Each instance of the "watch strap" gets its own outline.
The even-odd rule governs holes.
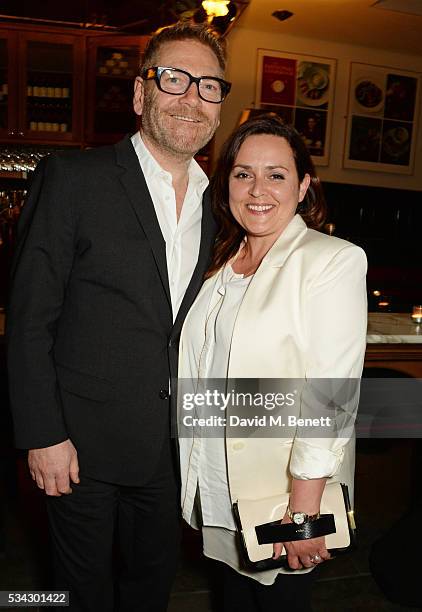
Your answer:
[[[336,532],[335,522],[333,514],[322,514],[318,519],[298,525],[291,523],[281,524],[280,521],[276,521],[257,526],[255,528],[257,539],[259,544],[267,544],[281,542],[295,541],[309,539],[324,536]]]
[[[318,512],[312,515],[299,511],[292,511],[289,505],[287,508],[287,514],[289,518],[293,521],[293,515],[296,514],[304,514],[306,517],[305,522],[315,521],[316,520],[320,517],[320,513]]]

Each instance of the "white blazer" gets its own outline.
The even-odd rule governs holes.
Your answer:
[[[249,285],[238,312],[233,331],[228,366],[228,378],[293,378],[297,379],[328,378],[360,378],[362,370],[366,343],[367,309],[365,276],[367,267],[365,254],[362,249],[344,240],[329,236],[308,228],[300,216],[296,215],[264,258]],[[291,477],[306,479],[325,477],[348,483],[353,501],[354,436],[347,438],[300,438],[296,435],[289,438],[227,438],[226,449],[231,500],[266,497],[289,491],[291,487]],[[211,304],[219,284],[221,271],[205,282],[191,310]],[[190,312],[185,321],[181,336],[179,359],[179,378],[192,377],[185,344],[186,331],[190,318]],[[189,461],[189,447],[184,445],[182,461],[182,500],[186,484],[183,472],[183,464]],[[359,395],[348,410],[356,410]],[[198,329],[198,334],[203,334],[203,329]]]

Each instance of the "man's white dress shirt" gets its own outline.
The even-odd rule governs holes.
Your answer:
[[[143,142],[140,133],[136,132],[131,139],[147,184],[152,200],[157,218],[166,246],[166,257],[170,292],[174,321],[198,260],[201,235],[202,203],[203,194],[209,183],[208,178],[194,158],[190,163],[188,173],[188,185],[179,220],[177,220],[175,191],[172,184],[172,175],[161,167],[149,151]]]

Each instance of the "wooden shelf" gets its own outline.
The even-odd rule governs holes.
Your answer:
[[[130,80],[132,81],[136,76],[136,74],[132,75],[133,76],[125,75],[112,75],[96,74],[96,79],[107,80]]]
[[[0,169],[0,179],[26,179],[27,177],[27,172],[25,171],[1,171]]]
[[[62,76],[65,75],[69,77],[73,77],[73,73],[68,71],[49,70],[45,69],[46,70],[36,69],[28,69],[28,75],[35,74],[58,75]]]

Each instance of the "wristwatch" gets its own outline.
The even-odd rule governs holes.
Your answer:
[[[292,512],[289,505],[287,509],[287,514],[290,520],[297,525],[300,525],[317,520],[320,516],[320,512],[312,515],[308,515],[307,513],[298,511]]]

